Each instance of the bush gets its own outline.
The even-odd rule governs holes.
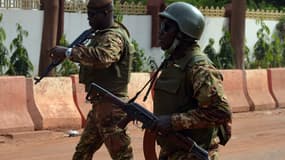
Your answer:
[[[33,71],[33,66],[29,58],[27,50],[23,45],[23,39],[28,36],[28,32],[27,31],[23,29],[21,25],[17,23],[17,31],[18,35],[17,36],[12,42],[10,45],[10,51],[12,52],[12,56],[10,58],[10,62],[8,72],[7,70],[6,74],[11,75],[16,75],[31,76],[31,72]]]
[[[150,57],[146,57],[143,49],[140,49],[138,43],[134,40],[132,40],[132,42],[134,46],[135,52],[133,57],[132,66],[132,72],[150,72],[156,69],[157,69],[157,65],[155,61]]]
[[[233,47],[232,49],[230,38],[231,40],[230,33],[226,28],[223,28],[224,35],[223,35],[219,41],[220,47],[221,47],[218,56],[217,60],[218,58],[220,65],[220,69],[233,69],[234,67],[234,56]]]
[[[214,47],[213,46],[215,42],[213,38],[210,38],[209,40],[209,44],[207,45],[203,51],[204,53],[208,55],[209,59],[215,64],[217,68],[221,68],[221,66],[218,55]]]
[[[254,61],[251,66],[251,68],[268,68],[270,64],[270,60],[272,57],[270,53],[270,39],[269,34],[270,36],[270,30],[263,21],[256,21],[258,22],[256,23],[261,25],[261,27],[257,32],[257,37],[258,39],[254,46],[253,57],[254,57]]]
[[[5,47],[4,42],[6,39],[6,34],[4,28],[0,26],[0,75],[3,75],[5,73],[5,69],[9,66],[8,53],[9,55],[8,49]],[[0,25],[3,17],[3,16],[4,15],[0,14]]]

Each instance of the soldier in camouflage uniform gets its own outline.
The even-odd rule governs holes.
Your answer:
[[[208,151],[211,160],[218,160],[218,146],[220,142],[220,138],[218,135],[219,128],[221,125],[231,121],[231,110],[224,94],[222,83],[223,78],[221,73],[217,70],[207,56],[201,52],[196,40],[199,40],[203,31],[205,22],[202,13],[195,7],[190,4],[182,2],[176,2],[169,5],[164,11],[160,13],[161,21],[160,33],[159,37],[161,48],[166,51],[168,56],[165,61],[160,74],[154,86],[154,112],[159,118],[153,127],[154,131],[162,131],[162,133],[177,132],[190,137],[201,147]],[[157,141],[161,148],[159,156],[160,160],[196,160],[197,158],[192,153],[179,149],[179,147],[165,139],[159,134]]]
[[[85,45],[76,46],[72,48],[68,48],[57,46],[50,51],[52,59],[63,59],[67,57],[72,61],[80,63],[80,68],[79,79],[81,83],[84,83],[87,88],[91,82],[95,82],[113,93],[119,97],[123,98],[127,98],[127,86],[130,78],[131,60],[134,49],[130,40],[128,31],[123,25],[113,21],[113,5],[112,0],[90,0],[87,7],[89,24],[94,29],[95,33],[91,38],[89,43]],[[113,160],[128,160],[133,159],[132,147],[130,145],[130,138],[125,129],[121,129],[117,127],[117,123],[127,115],[120,109],[113,106],[112,104],[105,100],[98,100],[93,106],[87,117],[87,123],[82,135],[80,141],[76,147],[76,150],[73,156],[73,160],[91,160],[95,152],[104,144],[108,150]]]

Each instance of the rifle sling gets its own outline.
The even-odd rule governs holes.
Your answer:
[[[145,160],[158,160],[156,153],[156,146],[155,148],[156,140],[157,136],[156,133],[149,131],[151,130],[146,129],[144,133],[143,142],[143,149]]]

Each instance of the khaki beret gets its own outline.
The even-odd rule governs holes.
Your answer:
[[[97,8],[101,8],[105,7],[109,4],[111,4],[114,2],[111,0],[89,0],[88,4],[87,5],[88,8],[92,8],[96,9]]]

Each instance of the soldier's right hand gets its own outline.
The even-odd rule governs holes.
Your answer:
[[[152,131],[157,132],[166,133],[172,130],[171,120],[171,116],[167,115],[163,115],[158,117],[159,119],[155,121],[152,127],[151,128]]]

